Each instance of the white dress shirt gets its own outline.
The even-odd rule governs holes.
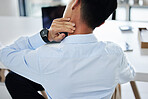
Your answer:
[[[77,35],[69,36],[65,38],[62,42],[55,47],[51,46],[52,44],[47,45],[46,46],[39,33],[30,37],[22,37],[13,44],[4,48],[0,52],[0,61],[11,70],[31,80],[43,85],[50,99],[107,99],[111,98],[115,88],[118,83],[125,83],[133,79],[135,75],[134,69],[129,63],[126,58],[121,48],[117,45],[111,42],[102,42],[97,40],[93,34]]]

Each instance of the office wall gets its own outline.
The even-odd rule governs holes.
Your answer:
[[[18,4],[18,0],[0,0],[0,16],[19,16],[19,9]]]

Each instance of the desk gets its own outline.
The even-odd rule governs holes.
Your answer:
[[[133,51],[131,52],[126,52],[127,57],[131,63],[134,67],[136,71],[136,76],[134,80],[136,80],[130,82],[132,88],[136,99],[140,99],[140,97],[135,81],[139,81],[148,82],[148,49],[141,49],[140,44],[138,38],[138,28],[141,27],[147,27],[148,29],[148,23],[133,22],[115,21],[107,21],[106,23],[99,28],[96,28],[94,32],[94,33],[98,39],[98,40],[107,41],[111,41],[116,43],[122,47],[123,49],[125,45],[125,42],[128,42],[129,44],[133,49]],[[123,26],[124,25],[129,25],[133,27],[133,30],[129,32],[121,32],[119,28],[119,26]]]
[[[124,43],[127,42],[132,46],[133,50],[132,52],[126,52],[128,58],[135,68],[136,72],[135,82],[136,81],[143,81],[148,82],[148,49],[141,49],[138,40],[138,27],[147,27],[148,29],[148,23],[133,22],[115,21],[106,21],[106,23],[100,27],[95,29],[94,32],[98,40],[106,41],[110,41],[114,42],[118,44],[122,47],[124,47]],[[0,42],[5,45],[9,44],[14,41],[19,37],[23,35],[31,35],[38,32],[42,29],[42,22],[41,18],[28,18],[20,17],[22,18],[10,17],[0,17],[0,32],[1,30],[0,37]],[[119,30],[119,26],[123,26],[121,25],[129,25],[133,27],[133,31],[132,32],[124,33]],[[2,66],[1,64],[0,66]]]
[[[135,81],[143,81],[148,82],[148,49],[141,49],[139,40],[138,39],[138,27],[147,27],[148,29],[148,23],[132,22],[116,21],[107,21],[106,23],[99,28],[96,28],[94,32],[94,33],[98,39],[99,40],[106,41],[110,41],[114,42],[118,44],[123,48],[125,46],[125,42],[128,42],[129,44],[133,49],[133,51],[131,52],[126,52],[127,57],[131,63],[134,67],[136,71],[136,74]],[[119,28],[119,26],[123,26],[124,25],[129,25],[133,27],[133,31],[129,32],[121,32]]]

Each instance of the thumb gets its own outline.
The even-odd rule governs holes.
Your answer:
[[[57,41],[58,42],[64,39],[65,38],[65,34],[63,33],[61,34],[60,34],[56,37],[55,37],[54,41]]]

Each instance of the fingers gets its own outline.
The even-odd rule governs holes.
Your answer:
[[[73,33],[75,30],[75,24],[71,22],[64,22],[60,21],[62,22],[56,20],[67,20],[67,18],[65,19],[66,18],[63,18],[59,19],[55,19],[52,24],[50,28],[50,30],[54,31],[55,32],[51,32],[55,34],[60,32],[64,32]]]
[[[58,18],[53,21],[56,21],[61,22],[65,21],[69,22],[70,20],[70,18]]]
[[[57,27],[58,28],[62,28],[64,30],[66,30],[64,29],[69,30],[70,29],[74,31],[75,31],[75,23],[69,22],[70,20],[70,18],[58,18],[60,19],[55,19],[53,23],[52,24],[52,25]],[[60,31],[58,32],[67,32],[69,31],[63,31],[62,30]],[[65,29],[67,28],[69,29],[67,29]],[[70,32],[71,34],[71,31]]]
[[[69,25],[74,27],[75,25],[75,23],[69,22],[54,22],[53,25],[56,24],[65,26]]]
[[[64,27],[57,27],[56,30],[57,33],[61,32],[74,33],[74,30],[70,28]]]
[[[51,25],[54,26],[57,28],[64,28],[62,29],[67,28],[68,28],[72,30],[75,30],[75,24],[71,22],[55,22]],[[63,31],[62,30],[62,32],[63,32]]]
[[[64,39],[65,38],[65,34],[63,33],[61,34],[59,34],[56,38],[55,36],[54,41],[57,41],[58,42]]]
[[[73,33],[75,31],[75,27],[70,25],[56,25],[55,28],[56,28],[56,32],[64,32]]]
[[[66,32],[71,34],[74,33],[75,29],[75,24],[71,22],[69,22],[70,20],[70,18],[58,18],[60,19],[55,19],[52,23],[52,24],[49,30],[49,35],[48,39],[52,41],[52,40],[57,41],[62,40],[65,35],[66,34],[57,34],[61,32]]]

